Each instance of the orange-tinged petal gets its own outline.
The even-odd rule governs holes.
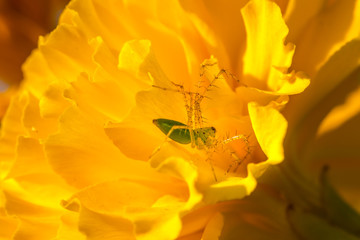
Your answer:
[[[342,102],[349,92],[358,86],[357,83],[360,60],[360,40],[353,40],[332,56],[329,60],[320,70],[317,74],[310,87],[305,93],[294,97],[287,107],[285,115],[291,124],[289,128],[288,139],[289,137],[289,144],[294,144],[287,149],[294,151],[300,151],[297,148],[301,147],[304,154],[304,139],[307,138],[307,145],[309,145],[309,139],[315,136],[318,127],[324,118],[333,107]],[[297,156],[298,153],[292,155],[297,159],[301,154]]]
[[[36,49],[23,65],[24,76],[23,87],[29,90],[36,97],[40,98],[47,88],[48,83],[58,81],[55,75],[51,69],[47,67],[43,67],[48,65],[47,60],[42,54],[39,49]],[[27,81],[26,79],[31,79],[31,81]]]
[[[130,221],[121,217],[103,213],[99,213],[92,211],[84,206],[81,209],[79,216],[79,230],[86,235],[86,239],[97,240],[107,239],[112,240],[120,239],[129,240],[135,240],[134,231],[134,227]]]
[[[360,88],[356,88],[352,93],[350,93],[346,100],[344,104],[334,107],[328,115],[324,118],[319,127],[318,131],[318,135],[323,135],[323,134],[332,130],[336,130],[336,128],[341,127],[341,125],[345,123],[360,112],[360,105],[358,104],[360,101]]]
[[[207,224],[213,215],[216,214],[219,209],[219,204],[214,204],[216,205],[209,205],[196,209],[195,209],[182,217],[182,230],[179,236],[179,239],[192,239],[199,234],[201,235]]]
[[[3,179],[9,170],[14,160],[16,148],[16,141],[18,136],[25,133],[25,129],[22,123],[22,119],[25,107],[28,101],[27,93],[20,93],[13,97],[10,103],[7,111],[1,123],[1,135],[0,146],[1,162],[0,167],[1,171],[1,179]]]
[[[289,29],[291,29],[287,38],[291,42],[296,42],[300,36],[301,32],[307,27],[307,23],[312,20],[311,19],[316,17],[316,15],[320,13],[322,9],[325,5],[326,0],[289,0],[284,18]]]
[[[259,239],[263,240],[272,239],[281,239],[285,240],[292,239],[296,239],[296,235],[292,231],[291,227],[287,221],[286,214],[287,203],[282,198],[278,198],[274,193],[268,192],[264,186],[259,186],[254,193],[250,196],[241,200],[220,203],[217,208],[218,214],[222,215],[223,226],[219,240],[220,239],[236,239],[240,236],[245,236],[249,239]]]
[[[65,112],[60,121],[59,132],[49,138],[45,144],[46,153],[50,163],[54,170],[59,174],[70,184],[77,187],[81,187],[108,180],[115,179],[119,176],[145,176],[151,172],[147,165],[144,163],[128,159],[114,146],[108,137],[104,133],[102,124],[96,121],[96,119],[91,119],[76,107],[72,107]],[[95,139],[93,136],[97,136]]]
[[[303,163],[309,173],[316,175],[323,166],[329,166],[329,175],[331,182],[342,197],[356,209],[360,211],[360,195],[358,189],[358,183],[360,180],[358,172],[360,165],[358,160],[360,156],[360,151],[358,147],[358,137],[360,133],[359,127],[360,115],[358,114],[335,129],[320,136],[313,142],[307,151],[306,158]]]
[[[45,157],[43,147],[38,140],[30,138],[19,137],[17,145],[17,152],[14,164],[13,164],[11,169],[6,178],[6,181],[11,181],[8,179],[16,179],[17,183],[28,196],[28,199],[32,198],[35,201],[40,202],[44,205],[55,207],[58,207],[58,203],[65,197],[71,193],[72,189],[67,186],[63,180],[53,173],[53,172]]]
[[[21,223],[14,234],[14,239],[45,239],[54,238],[56,235],[59,222],[59,215],[62,211],[59,204],[55,205],[51,201],[46,203],[41,199],[37,199],[33,195],[29,195],[18,186],[14,181],[8,180],[2,184],[4,188],[4,194],[6,201],[6,210],[8,215],[16,215]],[[39,232],[40,228],[44,231]]]
[[[159,145],[163,139],[160,139],[152,134],[150,134],[147,128],[142,129],[141,127],[127,126],[123,124],[118,124],[110,123],[105,126],[105,131],[108,136],[113,142],[121,151],[126,156],[133,159],[147,161],[150,157],[152,153]],[[142,150],[139,151],[140,146]]]
[[[21,225],[19,229],[17,231],[14,236],[14,239],[25,240],[45,240],[54,238],[56,236],[57,230],[58,221],[57,216],[56,217],[50,218],[41,218],[37,217],[31,218],[23,217],[25,218],[20,218],[21,220]],[[41,231],[38,230],[41,229]]]
[[[78,229],[79,214],[78,213],[70,212],[65,213],[67,214],[62,215],[60,220],[61,220],[57,235],[55,239],[60,240],[64,239],[65,240],[70,240],[74,239],[81,240],[85,240],[86,236]]]
[[[47,88],[42,95],[39,100],[39,110],[38,110],[40,114],[43,118],[51,119],[52,118],[56,120],[57,120],[60,115],[64,112],[66,108],[70,107],[71,105],[70,101],[67,99],[65,99],[63,91],[64,91],[64,84],[56,82],[51,83],[53,84],[49,84]]]
[[[3,86],[3,85],[0,81],[0,119],[2,119],[9,105],[11,97],[15,94],[16,90],[16,88],[14,87]]]
[[[202,237],[202,239],[207,240],[215,240],[220,238],[222,230],[224,226],[224,220],[222,215],[218,213],[219,214],[215,214],[208,223],[205,229],[204,230]]]
[[[20,222],[19,220],[14,217],[6,217],[0,216],[0,226],[1,224],[0,233],[0,239],[6,240],[7,239],[14,239],[14,237],[15,233],[19,226]]]
[[[296,44],[297,48],[293,61],[293,67],[306,72],[309,76],[314,77],[320,69],[328,60],[334,54],[348,42],[359,37],[360,21],[360,1],[350,0],[352,1],[331,1],[320,5],[316,15],[305,22],[306,25],[299,31],[297,39],[291,39]],[[300,3],[304,5],[304,11],[314,14],[312,10],[308,11],[309,7],[305,7],[307,3]],[[315,9],[318,7],[310,8],[310,9]],[[301,13],[300,15],[301,19],[303,16]],[[297,17],[296,16],[294,21],[296,21]],[[307,14],[305,13],[305,19]]]
[[[23,121],[23,125],[26,129],[26,136],[33,137],[33,138],[44,139],[50,134],[56,131],[57,129],[57,122],[55,119],[43,118],[40,111],[39,106],[39,101],[33,95],[29,94],[28,95],[28,104],[27,104],[24,112]]]
[[[7,178],[17,177],[37,173],[42,172],[42,173],[51,171],[50,167],[47,163],[45,157],[42,146],[37,139],[29,138],[19,137],[17,144],[17,153],[15,161],[10,172],[8,173]]]
[[[157,58],[154,53],[153,49],[152,44],[149,40],[133,40],[125,43],[119,55],[119,59],[118,68],[133,75],[137,80],[144,83],[143,87],[149,86],[153,84],[160,86],[170,87],[170,82],[159,63]]]
[[[109,44],[110,48],[119,50],[125,40],[128,40],[134,34],[134,30],[128,25],[134,21],[130,18],[137,18],[129,14],[126,8],[124,8],[124,3],[119,1],[111,1],[107,3],[106,7],[102,7],[103,1],[79,0],[74,0],[69,3],[67,10],[61,16],[59,22],[72,25],[79,26],[79,29],[83,29],[87,38],[93,38],[100,36]],[[117,31],[114,31],[110,26],[116,26]]]
[[[45,191],[41,192],[41,187],[38,182],[37,187],[38,188],[31,186],[31,180],[34,184],[39,179],[34,178],[29,180],[30,184],[27,185],[26,180],[21,180],[24,182],[23,186],[19,184],[14,180],[7,180],[3,182],[3,191],[6,201],[5,201],[7,213],[11,215],[27,216],[31,216],[35,217],[40,216],[47,216],[56,215],[60,213],[62,209],[59,204],[58,199],[59,195],[53,196],[56,191],[52,185],[51,187],[51,183],[53,183],[53,179],[49,178],[49,184],[48,189],[42,189]],[[44,179],[40,179],[40,181],[44,181]],[[39,192],[39,195],[35,194]]]
[[[46,57],[46,63],[58,80],[61,79],[65,82],[71,82],[75,81],[78,74],[84,71],[91,72],[95,68],[94,63],[92,60],[92,54],[99,43],[95,44],[88,43],[88,40],[82,31],[74,26],[63,24],[58,25],[58,31],[53,32],[45,38],[40,38],[39,43],[39,49]],[[70,45],[63,43],[72,38],[72,44]]]
[[[91,219],[95,217],[104,219],[113,217],[114,221],[101,223],[100,225],[106,225],[101,230],[97,230],[99,236],[107,236],[109,233],[108,229],[112,226],[112,222],[123,221],[128,223],[123,226],[129,225],[125,229],[120,226],[113,229],[115,235],[127,234],[131,236],[134,232],[138,239],[151,239],[155,238],[164,239],[172,239],[176,237],[181,228],[180,215],[192,208],[202,199],[195,189],[196,172],[188,163],[180,159],[169,159],[159,166],[159,171],[164,174],[172,175],[176,178],[170,177],[155,178],[152,180],[133,180],[123,179],[104,183],[87,188],[74,195],[81,203],[80,214],[80,227],[88,236],[96,232],[88,227],[89,222],[99,221],[101,219]],[[90,212],[94,215],[99,216],[91,216],[85,219],[83,215]],[[192,186],[188,191],[187,185]],[[189,183],[186,185],[183,179]],[[131,220],[126,222],[125,218]],[[109,192],[113,193],[111,195],[107,194]]]
[[[244,45],[245,39],[245,33],[244,24],[240,14],[239,15],[240,10],[249,0],[243,0],[241,1],[228,1],[225,5],[220,1],[200,1],[196,2],[190,1],[181,1],[182,6],[191,13],[190,17],[199,30],[205,40],[209,40],[209,48],[212,54],[215,55],[224,66],[228,66],[230,71],[238,70],[239,64],[238,65],[239,58],[243,53],[245,49]]]

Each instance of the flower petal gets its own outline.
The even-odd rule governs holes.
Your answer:
[[[134,231],[133,226],[130,221],[125,219],[121,217],[110,215],[112,214],[99,213],[92,211],[86,207],[82,207],[80,212],[79,223],[79,230],[86,235],[86,239],[99,240],[105,239],[114,240],[119,239],[134,240],[136,239],[133,232]]]
[[[204,230],[202,237],[202,239],[207,240],[215,240],[220,238],[224,223],[223,215],[222,217],[222,215],[218,213],[219,214],[215,214],[208,223],[205,229]]]
[[[323,166],[329,166],[329,177],[335,188],[339,193],[351,206],[360,211],[360,195],[358,189],[358,183],[360,179],[357,169],[360,169],[360,164],[358,160],[360,157],[360,149],[358,148],[359,136],[360,132],[358,127],[360,122],[360,115],[358,114],[335,129],[320,136],[315,140],[312,143],[307,152],[306,157],[302,164],[309,174],[317,175]]]
[[[166,174],[161,178],[157,178],[142,180],[128,180],[124,179],[98,184],[85,189],[74,195],[71,201],[75,198],[79,199],[81,204],[80,213],[80,228],[89,237],[93,236],[98,238],[110,235],[121,236],[132,236],[135,232],[137,239],[173,239],[178,236],[181,229],[181,225],[180,216],[185,212],[193,208],[202,199],[195,188],[196,172],[190,164],[178,158],[172,158],[162,163],[158,168],[159,172]],[[94,227],[96,221],[98,226]],[[124,224],[117,224],[122,221]],[[113,193],[111,195],[107,194],[109,192]]]
[[[307,1],[301,1],[295,1],[296,6],[302,6],[298,16],[294,16],[293,20],[289,23],[289,27],[293,27],[295,20],[297,25],[299,19],[301,29],[294,30],[298,34],[297,39],[293,36],[291,36],[291,40],[296,44],[297,48],[293,61],[293,68],[300,69],[313,78],[323,65],[328,61],[330,57],[343,47],[347,43],[355,38],[359,37],[360,21],[360,5],[359,1],[311,1],[312,5],[310,8]],[[311,19],[307,14],[314,15]],[[305,23],[302,19],[306,19]],[[301,25],[305,26],[301,28]]]
[[[69,239],[69,240],[73,239],[82,240],[86,240],[86,236],[82,233],[80,232],[79,227],[79,214],[77,213],[71,212],[67,212],[67,213],[61,216],[61,221],[58,232],[56,238],[57,239]]]
[[[344,124],[352,118],[356,116],[360,111],[360,105],[358,104],[360,101],[360,87],[358,87],[351,93],[349,95],[346,100],[344,104],[339,105],[333,108],[329,113],[323,120],[320,125],[317,134],[320,136],[330,131],[335,130],[343,124]]]
[[[268,158],[267,163],[272,164],[277,164],[283,161],[284,157],[283,143],[285,136],[287,128],[287,122],[283,116],[276,110],[269,106],[264,107],[260,106],[253,102],[248,105],[249,109],[249,113],[254,131],[260,145],[262,149]]]
[[[16,231],[19,227],[20,223],[20,221],[14,217],[8,217],[0,216],[0,225],[2,226],[0,229],[0,239],[14,239],[14,236]]]
[[[152,172],[145,163],[127,159],[112,143],[104,132],[102,122],[98,122],[95,118],[91,119],[86,114],[76,107],[72,107],[65,112],[60,120],[61,122],[59,132],[49,138],[45,144],[45,148],[47,156],[54,170],[59,174],[71,185],[78,187],[82,187],[107,180],[116,179],[119,175],[124,176],[146,176]]]
[[[42,172],[50,172],[51,170],[50,166],[47,164],[43,150],[41,145],[38,140],[31,138],[25,138],[21,136],[18,140],[17,153],[15,161],[10,172],[8,173],[7,178],[11,178],[16,177]]]
[[[223,227],[220,239],[233,239],[234,236],[245,236],[249,239],[257,239],[261,240],[276,239],[286,240],[291,239],[297,239],[286,219],[286,214],[287,202],[283,199],[272,192],[270,192],[263,186],[259,185],[252,195],[241,200],[225,203],[219,210],[223,217],[224,221],[224,227]]]
[[[234,1],[229,1],[225,4],[220,1],[203,1],[195,2],[182,0],[181,3],[184,8],[191,13],[189,17],[190,17],[204,39],[209,42],[209,52],[216,56],[222,64],[222,66],[228,66],[229,70],[233,72],[239,67],[239,58],[243,53],[245,49],[245,32],[243,20],[239,13],[241,8],[246,4],[248,0]]]
[[[320,70],[307,91],[300,95],[294,97],[288,105],[284,114],[287,116],[288,121],[292,123],[289,128],[286,144],[293,144],[287,148],[293,152],[291,156],[295,159],[300,159],[301,153],[305,153],[304,149],[311,145],[309,139],[313,138],[317,132],[321,122],[331,109],[338,104],[343,102],[343,100],[354,88],[358,87],[358,80],[360,60],[360,40],[353,40],[332,56],[326,64]]]
[[[294,52],[294,45],[290,44],[284,45],[284,40],[288,33],[288,29],[283,20],[280,9],[276,4],[270,1],[265,1],[255,0],[249,2],[241,11],[244,19],[247,36],[247,46],[244,57],[244,65],[243,74],[245,78],[243,82],[247,85],[259,88],[265,90],[270,89],[275,91],[279,89],[279,85],[277,76],[279,71],[287,70],[290,66]]]
[[[1,148],[0,154],[1,158],[0,159],[0,178],[3,179],[6,175],[10,169],[13,163],[15,158],[17,137],[20,135],[25,133],[25,129],[22,123],[22,120],[26,106],[28,102],[28,94],[21,92],[13,97],[8,107],[8,109],[4,117],[1,122],[1,131],[0,150]]]

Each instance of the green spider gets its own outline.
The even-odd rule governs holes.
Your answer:
[[[183,85],[170,82],[174,85],[175,89],[162,87],[153,85],[153,87],[166,91],[180,92],[183,95],[188,119],[187,124],[173,120],[164,118],[154,119],[153,122],[166,136],[164,143],[170,139],[181,144],[191,144],[191,148],[196,148],[200,150],[204,149],[209,153],[220,146],[239,139],[243,139],[248,147],[248,138],[243,135],[238,135],[222,140],[216,138],[216,130],[214,126],[207,127],[203,127],[203,119],[200,105],[205,96],[206,92],[211,88],[214,87],[214,83],[222,74],[226,73],[225,70],[221,70],[204,90],[201,94],[198,86],[198,91],[194,92],[189,91],[185,91]],[[235,172],[242,161],[237,156],[230,152],[235,160]],[[210,161],[211,168],[214,176],[215,182],[217,179],[212,162]],[[162,144],[152,153],[151,157],[155,155],[161,148]],[[227,172],[234,166],[231,164],[228,169]]]

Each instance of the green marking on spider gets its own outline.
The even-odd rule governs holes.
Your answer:
[[[216,130],[214,127],[209,127],[197,128],[193,129],[185,124],[174,120],[159,118],[161,119],[154,119],[153,122],[167,137],[178,143],[183,144],[187,144],[191,143],[192,147],[196,147],[200,149],[204,147],[204,146],[208,146],[212,144],[212,141],[215,136]]]

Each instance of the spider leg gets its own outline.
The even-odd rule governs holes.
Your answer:
[[[230,149],[226,148],[226,149],[235,160],[234,162],[230,164],[226,172],[227,173],[229,173],[232,168],[234,167],[233,172],[236,172],[239,167],[243,161],[247,158],[250,153],[250,148],[248,138],[247,136],[240,134],[241,135],[236,135],[232,137],[225,139],[221,141],[221,144],[225,145],[236,140],[240,140],[241,139],[245,142],[246,146],[246,155],[242,159],[238,157],[235,153],[230,151]]]

